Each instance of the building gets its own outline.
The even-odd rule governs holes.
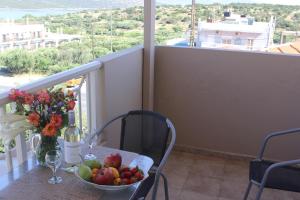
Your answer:
[[[270,22],[256,22],[253,17],[249,17],[245,15],[241,15],[233,14],[230,12],[224,12],[224,19],[221,21],[214,21],[210,19],[204,22],[199,20],[198,27],[197,47],[220,48],[224,48],[244,50],[262,50],[268,47],[273,44],[273,38],[275,27],[275,21],[272,16]]]
[[[291,54],[298,54],[299,56],[300,52],[300,41],[296,41],[294,42],[288,43],[277,45],[271,46],[265,51],[274,53]]]
[[[81,36],[64,34],[60,30],[60,33],[53,33],[49,32],[43,24],[29,24],[23,25],[25,24],[5,23],[0,23],[0,52],[10,49],[22,48],[25,49],[35,49],[43,47],[58,46],[60,43],[75,40],[80,40]]]

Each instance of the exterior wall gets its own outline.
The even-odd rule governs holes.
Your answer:
[[[216,31],[212,31],[200,30],[199,33],[198,38],[199,42],[199,47],[215,47],[217,48],[228,47],[236,49],[245,50],[260,50],[266,48],[268,45],[268,36],[267,32],[261,34],[255,33],[240,33],[236,36],[236,32],[224,32],[220,31],[217,35]],[[224,39],[231,40],[231,44],[229,45],[223,44],[222,41]],[[248,39],[249,39],[253,40],[253,44],[252,48],[248,47]],[[234,42],[238,39],[240,39],[240,44]],[[217,43],[217,40],[219,40],[219,43]]]
[[[172,47],[156,47],[155,76],[155,110],[169,117],[174,123],[178,134],[177,145],[187,147],[255,156],[258,152],[261,141],[268,132],[300,127],[300,57],[298,56],[220,50]],[[271,146],[267,150],[267,156],[272,158],[281,159],[300,158],[299,148],[300,136],[284,136],[281,140],[275,139],[271,142]]]
[[[60,33],[53,33],[47,32],[45,26],[41,24],[32,24],[26,25],[16,24],[4,23],[0,23],[0,52],[10,49],[14,49],[18,48],[23,49],[35,49],[45,47],[53,46],[57,47],[60,43],[65,42],[69,42],[73,40],[80,41],[81,36],[75,35],[71,35]]]
[[[104,89],[102,107],[104,114],[104,123],[115,117],[121,114],[127,113],[129,110],[142,109],[142,77],[143,55],[143,47],[134,47],[134,48],[123,50],[123,51],[105,56],[99,59],[103,64],[104,81],[103,79]],[[106,145],[112,147],[119,147],[120,135],[120,129],[121,125],[120,121],[115,121],[106,131],[104,140],[106,141]]]
[[[272,41],[274,32],[275,26],[273,19],[271,19],[269,23],[256,22],[252,25],[238,24],[231,24],[219,22],[213,23],[203,22],[199,21],[198,28],[197,46],[199,47],[222,48],[226,48],[244,50],[260,50],[264,49],[268,47],[270,42],[268,41]],[[230,40],[232,44],[224,44],[221,40]],[[249,40],[253,40],[253,44],[249,46]],[[236,39],[240,40],[237,45]]]

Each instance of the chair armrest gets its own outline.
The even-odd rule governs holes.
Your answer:
[[[300,128],[294,128],[296,129],[291,129],[282,131],[274,132],[267,135],[264,139],[261,145],[259,153],[257,158],[258,160],[262,160],[263,155],[267,144],[270,139],[275,137],[280,136],[296,133],[300,133]]]
[[[105,123],[102,127],[98,129],[93,133],[92,134],[92,135],[89,139],[89,144],[91,144],[93,140],[96,135],[98,136],[101,135],[104,129],[113,122],[117,120],[118,119],[125,117],[127,114],[128,113],[124,114],[123,114],[116,117]]]
[[[266,183],[268,177],[271,171],[277,168],[285,167],[295,165],[300,164],[300,159],[295,159],[297,160],[292,160],[286,161],[275,163],[271,165],[267,168],[265,172],[262,180],[260,184],[262,188],[263,187],[264,187]]]

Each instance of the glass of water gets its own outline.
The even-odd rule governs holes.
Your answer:
[[[51,150],[46,153],[45,159],[47,166],[51,169],[53,173],[52,177],[48,180],[48,183],[53,184],[57,184],[62,182],[62,178],[55,175],[57,170],[60,166],[62,162],[62,155],[61,151],[57,150]]]

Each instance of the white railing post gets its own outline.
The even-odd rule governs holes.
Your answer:
[[[8,171],[11,171],[13,169],[12,154],[10,149],[8,145],[4,145],[5,149],[5,156],[7,168]],[[0,108],[0,117],[6,113],[6,105],[2,106]]]
[[[25,138],[25,134],[22,133],[20,134],[15,138],[16,142],[16,150],[18,163],[21,164],[27,160],[27,147]]]
[[[152,110],[153,110],[154,102],[154,68],[155,46],[155,22],[156,0],[144,0],[144,55],[143,78],[143,109]]]
[[[96,70],[89,73],[87,77],[86,91],[87,99],[88,125],[88,129],[90,133],[98,129],[103,125],[104,119],[106,115],[105,104],[105,78],[104,69],[103,67],[99,69],[101,70]],[[104,133],[98,141],[102,144],[105,144],[106,138],[105,140],[105,135]]]

